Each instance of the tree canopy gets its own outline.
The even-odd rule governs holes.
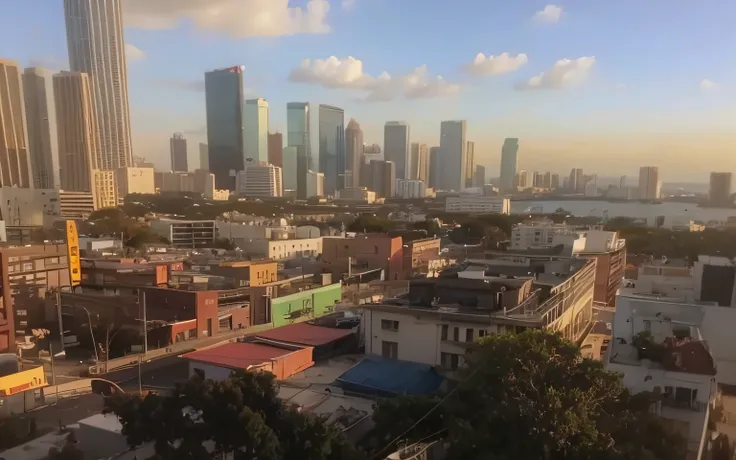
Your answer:
[[[682,457],[687,447],[684,439],[666,430],[657,417],[647,412],[652,401],[647,394],[631,395],[617,375],[604,370],[602,363],[582,358],[576,345],[549,331],[530,330],[523,333],[487,337],[467,356],[468,364],[461,372],[459,385],[446,396],[446,401],[405,436],[410,441],[416,441],[444,429],[449,446],[448,457],[466,460],[571,459],[632,460],[662,460]],[[434,407],[436,399],[428,398],[423,402],[413,397],[379,403],[374,418],[377,436],[384,443],[397,437],[428,411],[416,409]]]
[[[360,215],[351,223],[347,226],[346,230],[350,232],[363,233],[363,232],[370,233],[386,233],[395,228],[394,223],[388,220],[372,216]]]
[[[321,460],[360,459],[359,454],[348,445],[341,433],[324,424],[322,420],[313,415],[300,413],[283,405],[277,398],[277,388],[274,376],[269,373],[237,372],[224,381],[214,381],[195,376],[183,385],[179,385],[169,397],[150,393],[145,397],[126,394],[112,396],[106,402],[106,412],[115,413],[119,418],[129,445],[136,446],[150,442],[154,443],[156,453],[161,460],[219,458],[223,454],[232,454],[235,460],[280,460],[290,459]]]

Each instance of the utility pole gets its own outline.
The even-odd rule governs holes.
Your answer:
[[[146,297],[146,293],[147,292],[143,291],[142,301],[143,307],[143,326],[144,332],[143,336],[144,340],[144,356],[146,356],[148,351],[147,328],[147,320]]]
[[[55,292],[57,310],[59,330],[61,351],[64,352],[64,331],[62,315],[61,294],[61,290],[60,292],[61,286]]]
[[[142,394],[142,369],[141,371],[142,358],[143,357],[139,356],[138,363],[138,378],[139,394]]]
[[[51,368],[52,385],[54,386],[56,395],[54,405],[58,404],[58,387],[56,384],[55,363],[54,358],[53,346],[51,341],[49,341],[49,348]]]

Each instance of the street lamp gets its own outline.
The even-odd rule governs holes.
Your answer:
[[[95,364],[99,363],[99,359],[97,349],[97,345],[96,341],[94,337],[93,329],[91,321],[91,316],[89,311],[86,307],[82,306],[78,308],[82,308],[86,313],[88,317],[88,323],[91,336],[92,340],[93,347],[95,355]],[[110,353],[107,351],[106,349],[106,353]]]

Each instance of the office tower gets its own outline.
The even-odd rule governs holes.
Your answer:
[[[390,161],[373,160],[371,163],[372,181],[372,185],[370,188],[375,192],[378,197],[389,198],[395,196],[396,186],[396,171],[394,163]]]
[[[28,139],[26,129],[25,110],[20,68],[17,62],[10,60],[0,59],[0,122],[0,160],[0,186],[16,186],[20,188],[33,188],[33,183],[30,168],[30,159],[28,149]]]
[[[283,150],[284,146],[282,133],[277,132],[273,133],[268,133],[268,163],[272,164],[276,166],[283,167]]]
[[[33,187],[40,189],[52,189],[58,186],[58,141],[52,79],[49,71],[39,68],[26,68],[23,73],[23,87],[28,133],[28,139]]]
[[[552,174],[551,172],[547,172],[543,174],[542,184],[542,188],[549,189],[551,189],[551,182]]]
[[[583,169],[579,168],[572,168],[569,179],[569,188],[571,192],[576,193],[584,193],[586,183],[583,171]]]
[[[282,169],[283,181],[283,186],[285,190],[297,190],[297,147],[288,146],[283,148],[282,159],[283,165]]]
[[[485,167],[481,165],[475,165],[474,182],[474,187],[483,187],[486,182],[486,176]]]
[[[187,157],[187,142],[182,133],[174,133],[170,141],[171,170],[174,172],[188,172]]]
[[[384,130],[384,160],[393,162],[396,169],[396,177],[400,179],[404,179],[408,178],[408,172],[411,168],[410,161],[410,128],[408,123],[400,121],[390,121],[385,123]]]
[[[532,183],[533,183],[533,187],[538,188],[542,188],[544,185],[544,176],[542,173],[538,172],[534,172],[533,174],[533,178]]]
[[[62,72],[53,76],[53,84],[57,117],[58,142],[60,165],[60,186],[62,190],[94,193],[94,172],[97,168],[98,137],[97,119],[94,115],[95,108],[91,86],[92,82],[90,77],[85,73],[75,72]]]
[[[619,183],[619,187],[622,188],[626,187],[627,181],[627,177],[628,176],[624,175],[620,177]]]
[[[261,97],[256,99],[250,99],[245,101],[243,118],[244,130],[245,154],[245,160],[250,159],[257,163],[268,161],[269,109],[268,102]]]
[[[99,169],[111,170],[132,165],[132,154],[127,81],[127,72],[121,0],[64,0],[64,7],[70,70],[74,72],[83,72],[89,75],[91,89],[98,135],[97,150],[92,153],[98,157]]]
[[[728,172],[712,172],[710,175],[708,202],[712,204],[732,204],[733,202],[731,195],[732,173]]]
[[[440,150],[439,146],[434,146],[429,148],[429,187],[433,188],[438,189],[439,187],[441,172],[441,168],[439,156]]]
[[[115,182],[117,186],[117,193],[119,198],[124,198],[129,194],[133,194],[137,193],[144,194],[153,194],[156,192],[155,188],[155,172],[153,167],[139,167],[120,168],[116,171],[115,178]]]
[[[474,144],[472,141],[468,141],[466,151],[466,166],[465,187],[472,187],[473,185],[475,169]]]
[[[116,185],[116,171],[108,170],[101,170],[97,169],[92,171],[92,192],[95,210],[107,208],[116,208],[118,205],[118,189]]]
[[[307,172],[306,179],[306,192],[307,198],[316,197],[321,197],[325,196],[325,192],[324,187],[325,177],[323,173],[312,171],[311,170]]]
[[[500,191],[503,193],[510,193],[516,191],[515,181],[517,172],[518,162],[518,158],[519,142],[518,138],[507,138],[504,142],[502,149],[500,173]]]
[[[244,110],[242,65],[216,70],[205,73],[205,91],[209,169],[215,176],[216,188],[234,190],[236,172],[243,170],[245,158],[243,116]]]
[[[363,132],[356,120],[351,119],[345,131],[345,139],[346,161],[344,188],[355,188],[360,186],[360,181],[361,167],[363,163]]]
[[[655,200],[659,199],[661,184],[659,180],[658,168],[649,166],[647,167],[640,167],[639,176],[639,200]]]
[[[515,181],[515,186],[520,189],[525,189],[532,186],[528,179],[530,174],[525,170],[521,170],[516,174]]]
[[[459,191],[463,189],[465,185],[466,171],[466,150],[467,146],[466,135],[466,120],[457,120],[455,121],[442,121],[441,126],[440,153],[440,188],[444,190],[452,190]]]
[[[310,114],[310,107],[309,103],[303,102],[291,102],[287,104],[287,146],[297,148],[297,173],[296,171],[297,184],[296,189],[298,199],[307,199],[307,173],[311,168]]]
[[[551,174],[550,188],[553,190],[559,189],[560,187],[560,178],[559,174]]]
[[[344,188],[346,163],[345,152],[345,136],[344,113],[342,108],[319,104],[319,169],[324,175],[324,191],[326,195],[335,196],[337,190]]]
[[[411,167],[408,176],[408,180],[421,180],[425,182],[425,185],[429,180],[429,152],[427,144],[419,143],[412,143],[410,150],[410,159],[409,163]]]
[[[424,181],[418,180],[412,180],[396,179],[396,196],[403,199],[417,199],[426,197],[426,185]]]
[[[208,144],[204,143],[199,143],[199,151],[200,169],[202,170],[209,171],[209,153]]]
[[[277,166],[271,165],[266,162],[257,163],[250,161],[246,163],[243,171],[238,172],[236,178],[236,194],[251,197],[278,197],[283,196],[283,185],[282,169]]]

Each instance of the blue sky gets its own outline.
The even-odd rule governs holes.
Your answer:
[[[204,140],[204,95],[200,90],[204,70],[244,64],[248,96],[268,98],[273,130],[285,130],[285,103],[296,99],[341,106],[364,127],[366,141],[382,144],[382,124],[388,120],[408,120],[412,127],[412,141],[437,143],[440,120],[467,118],[470,140],[476,140],[476,154],[496,174],[503,137],[521,137],[521,168],[564,172],[575,165],[602,174],[631,174],[644,164],[660,165],[666,180],[702,179],[711,170],[736,170],[736,57],[736,2],[729,0],[615,0],[536,1],[532,0],[221,0],[124,0],[130,100],[135,153],[164,166],[168,157],[168,138],[173,131],[185,131],[190,141],[190,158],[196,158],[196,142]],[[0,0],[0,56],[60,70],[67,66],[62,0]],[[492,65],[471,67],[477,53],[502,57]],[[378,78],[385,70],[391,80]]]

